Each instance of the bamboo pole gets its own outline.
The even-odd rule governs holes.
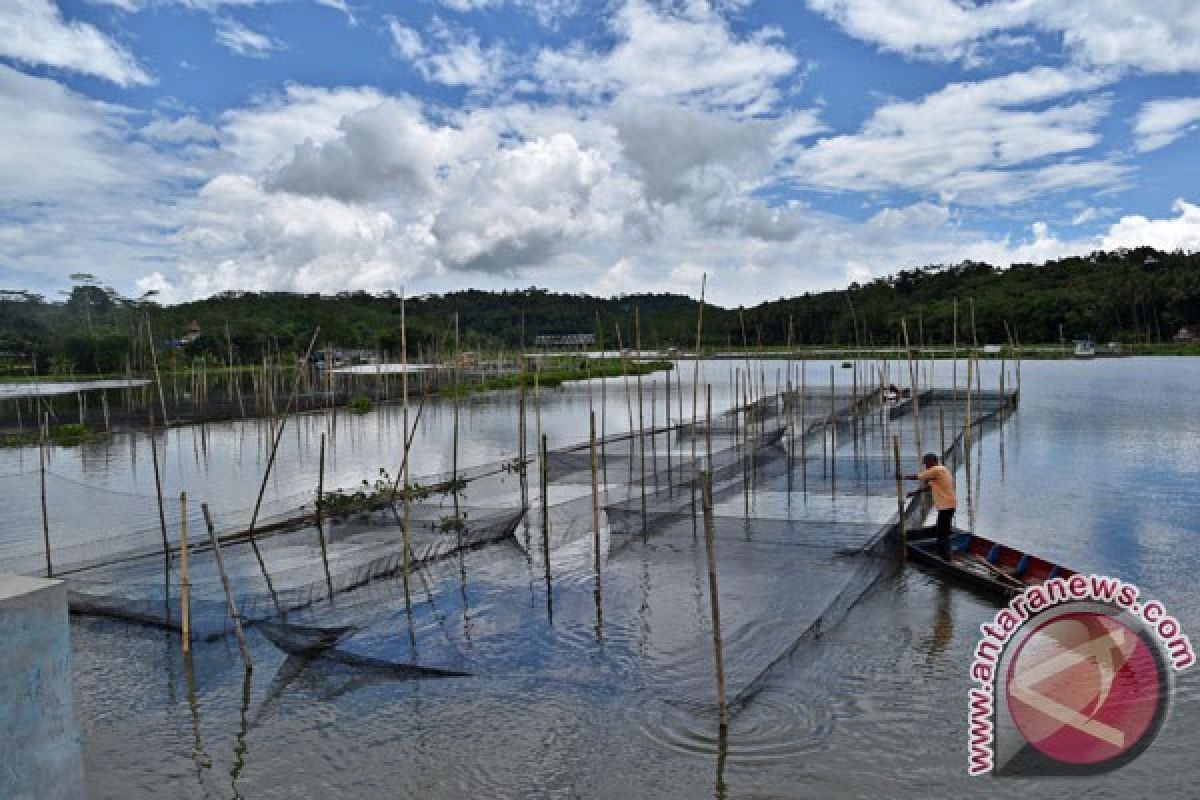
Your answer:
[[[593,410],[590,414],[590,457],[593,521],[594,531],[593,547],[594,551],[594,569],[598,581],[600,577],[601,567],[601,553],[600,506],[599,497],[595,413]]]
[[[402,572],[406,611],[411,619],[410,562],[410,503],[409,460],[406,453],[402,467],[403,489],[402,542]],[[409,436],[409,397],[408,364],[405,308],[405,293],[402,288],[401,297],[401,338],[402,360],[402,394],[404,437]],[[524,433],[524,395],[522,391],[522,436]],[[524,463],[522,462],[522,475],[524,475]]]
[[[900,558],[902,562],[906,560],[906,544],[907,536],[906,532],[904,498],[903,475],[901,467],[899,437],[893,434],[893,453],[895,472],[898,512],[898,528],[900,544]]]
[[[690,483],[691,499],[691,507],[693,523],[693,535],[695,535],[696,503],[695,501],[696,483],[698,476],[696,435],[697,437],[698,397],[699,370],[702,342],[702,326],[707,273],[703,273],[702,278],[702,285],[698,310],[693,382],[691,442],[692,479]],[[734,400],[736,404],[737,399],[735,394]],[[708,424],[711,428],[711,419]]]
[[[543,521],[543,555],[547,596],[547,606],[548,618],[552,623],[553,617],[553,600],[552,579],[550,559],[550,522],[548,512],[548,491],[547,436],[543,434],[540,441],[541,500]]]
[[[324,489],[326,442],[326,433],[322,432],[320,436],[319,455],[319,471],[315,512],[315,517],[322,559],[328,590],[329,598],[332,603],[334,590],[329,566],[326,541],[323,530],[323,509],[325,504]]]
[[[969,465],[970,459],[971,434],[972,422],[972,400],[973,394],[972,383],[974,364],[974,360],[968,357],[967,368],[967,387],[965,416],[963,430],[966,460]]]
[[[163,549],[164,565],[164,573],[167,578],[169,588],[170,551],[165,516],[160,469],[155,438],[155,431],[154,412],[151,404],[147,404],[147,411],[149,419],[149,445],[151,450],[158,512]],[[168,618],[169,620],[169,601],[166,606]]]
[[[939,406],[939,417],[940,439],[940,458],[944,461],[946,451],[945,428],[945,421],[944,406]]]
[[[920,425],[919,394],[919,386],[915,372],[906,319],[902,318],[902,328],[904,340],[904,345],[908,362],[911,392],[912,413],[914,425],[914,436],[918,460],[922,455],[922,445]]]
[[[187,534],[187,497],[186,492],[182,492],[180,497],[181,518],[180,523],[181,589],[181,633],[182,649],[185,654],[190,653],[190,589],[188,565],[188,558],[189,552]]]
[[[201,507],[215,560],[222,583],[227,604],[241,656],[247,671],[251,671],[253,667],[249,654],[236,603],[224,565],[223,556],[219,539],[216,535],[210,512],[206,503],[202,503]]]
[[[40,507],[43,533],[46,569],[46,578],[53,578],[53,571],[48,521],[46,486],[46,439],[49,428],[49,415],[44,413],[39,439]]]
[[[278,427],[275,433],[269,457],[259,489],[247,534],[251,545],[273,600],[277,602],[273,585],[254,535],[255,528],[268,481],[276,458],[279,445],[294,402],[302,372],[298,372]],[[305,354],[304,363],[307,364],[320,330],[319,325],[314,331]]]
[[[728,713],[725,676],[723,660],[723,644],[720,621],[718,582],[716,567],[715,538],[715,526],[713,508],[711,463],[709,469],[701,473],[705,542],[711,613],[716,677],[717,683],[718,719],[721,732],[728,729]]]
[[[453,493],[454,509],[456,519],[460,517],[458,482],[458,460],[459,442],[460,408],[459,389],[460,377],[461,355],[459,333],[459,315],[456,310],[454,320],[454,355],[453,388],[454,400],[453,413],[452,479],[451,484]]]
[[[958,323],[958,299],[954,297],[953,304],[952,343],[952,362],[953,412],[952,431],[958,431],[958,398],[957,365]]]
[[[641,369],[639,368],[636,375],[636,385],[638,397],[638,428],[640,471],[640,497],[643,533],[646,534],[646,516],[647,512],[646,493],[646,467],[644,404]],[[638,360],[641,356],[640,315],[638,307],[635,306],[635,346]]]
[[[146,332],[152,359],[152,364],[161,405],[164,423],[164,427],[169,427],[170,419],[167,410],[164,391],[162,386],[161,377],[153,335],[148,316],[145,319]]]

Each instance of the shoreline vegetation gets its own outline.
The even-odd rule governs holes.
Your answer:
[[[47,418],[47,444],[64,446],[78,445],[112,431],[149,430],[149,415],[180,378],[194,395],[193,406],[199,406],[200,418],[172,418],[172,424],[204,423],[243,418],[268,419],[279,411],[273,400],[255,412],[256,400],[239,397],[237,405],[227,401],[222,409],[207,400],[207,392],[219,389],[228,392],[228,377],[255,378],[254,372],[239,368],[228,370],[217,368],[205,372],[200,386],[195,372],[160,373],[161,384],[140,386],[135,389],[113,388],[88,391],[87,382],[107,377],[74,375],[19,381],[29,384],[68,380],[79,387],[55,396],[0,399],[0,412],[15,406],[17,414],[5,413],[0,420],[0,448],[37,446],[41,440],[34,421],[40,415]],[[638,377],[675,368],[672,360],[592,359],[571,356],[542,360],[535,368],[494,373],[461,371],[454,382],[447,382],[446,375],[455,373],[453,365],[438,365],[436,370],[415,373],[422,381],[412,380],[410,400],[423,396],[455,400],[482,393],[521,388],[551,390],[570,382],[602,378]],[[394,384],[398,376],[386,373],[341,374],[348,387],[345,392],[323,382],[321,375],[281,365],[248,389],[272,394],[271,384],[288,385],[305,374],[310,378],[308,396],[315,401],[296,413],[311,413],[342,408],[362,415],[381,405],[397,405],[404,399]],[[109,409],[136,405],[135,392],[143,395],[139,400],[150,412],[145,416],[126,416],[117,427],[112,426]],[[98,402],[105,410],[102,424],[70,423],[61,421],[78,412],[80,420],[88,419]],[[29,405],[23,417],[19,412],[23,402]],[[156,394],[162,385],[164,396]]]
[[[751,347],[705,347],[700,359],[781,359],[814,361],[845,360],[891,360],[907,357],[904,348],[807,346],[791,348],[764,345]],[[1024,360],[1070,360],[1075,358],[1074,346],[1055,343],[1005,345],[991,350],[960,343],[957,349],[959,361],[965,359],[968,353],[981,360],[1010,360],[1018,355]],[[564,382],[600,378],[621,377],[620,358],[590,358],[590,367],[552,367],[542,371],[538,381],[543,388],[557,387]],[[1200,357],[1200,340],[1188,342],[1121,344],[1118,353],[1097,353],[1096,358],[1164,356]],[[113,372],[37,375],[26,373],[0,375],[0,385],[31,385],[63,382],[84,384],[102,380],[126,380],[128,375]],[[672,368],[677,362],[694,360],[694,352],[648,352],[643,359],[627,358],[628,377]],[[462,394],[518,388],[523,382],[527,389],[534,386],[533,370],[527,370],[522,377],[516,372],[459,387]],[[921,346],[913,345],[910,350],[914,358],[926,360],[949,360],[954,352],[949,345]],[[203,368],[208,379],[253,374],[263,367],[211,365]],[[164,379],[192,377],[196,368],[183,368],[175,370],[162,369],[160,375]],[[295,367],[275,365],[273,369],[285,375],[295,375]],[[581,362],[588,361],[584,353],[559,358]],[[453,397],[453,389],[446,387],[440,392]],[[359,373],[365,377],[374,377],[374,372]],[[361,365],[368,370],[372,365]]]
[[[1031,342],[1053,347],[1079,340],[1115,343],[1139,353],[1176,353],[1174,339],[1200,341],[1200,254],[1133,248],[1000,268],[979,262],[917,267],[834,290],[811,292],[745,307],[728,308],[681,293],[639,293],[605,298],[533,288],[495,292],[474,290],[404,298],[393,292],[343,292],[335,295],[232,291],[176,305],[159,305],[153,292],[127,298],[90,273],[73,274],[74,285],[58,303],[29,290],[0,288],[0,375],[164,374],[197,367],[235,369],[296,362],[312,341],[314,359],[345,353],[348,362],[370,353],[379,361],[400,362],[402,345],[409,363],[443,363],[451,353],[495,354],[536,351],[549,341],[593,341],[598,350],[633,343],[635,316],[640,326],[639,341],[650,351],[716,352],[797,346],[886,350],[899,347],[900,321],[908,320],[911,344],[920,349],[968,343],[1024,345],[1032,358]],[[703,308],[704,324],[697,341],[695,321]]]

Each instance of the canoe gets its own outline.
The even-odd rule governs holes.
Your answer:
[[[912,560],[942,573],[959,582],[1005,600],[1030,587],[1039,585],[1055,577],[1067,578],[1076,574],[1075,570],[969,532],[955,528],[950,538],[951,557],[945,560],[938,552],[935,527],[929,526],[908,532],[906,547]]]

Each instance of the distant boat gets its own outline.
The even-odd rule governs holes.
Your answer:
[[[1089,340],[1082,340],[1075,343],[1074,356],[1077,359],[1094,359],[1096,352],[1095,343]]]
[[[950,538],[951,555],[947,560],[938,553],[935,528],[931,526],[910,531],[906,547],[913,560],[945,574],[955,580],[1006,600],[1027,588],[1039,585],[1053,578],[1068,578],[1076,574],[1074,570],[966,531],[955,529]]]

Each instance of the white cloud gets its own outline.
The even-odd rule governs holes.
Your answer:
[[[449,128],[436,129],[427,124],[417,103],[410,99],[381,99],[377,104],[344,116],[338,125],[338,136],[322,144],[307,140],[296,145],[290,159],[269,176],[267,184],[271,189],[311,195],[326,195],[350,202],[369,200],[383,194],[401,194],[409,203],[433,192],[436,168],[452,158],[461,133]]]
[[[1178,199],[1172,204],[1177,216],[1164,219],[1149,219],[1141,215],[1126,215],[1112,225],[1101,241],[1101,249],[1110,250],[1125,247],[1151,246],[1161,250],[1172,251],[1178,249],[1186,251],[1200,251],[1200,206]]]
[[[461,13],[500,8],[509,5],[534,15],[542,25],[553,26],[562,18],[575,13],[579,8],[580,0],[436,0],[440,5],[453,11]]]
[[[163,234],[175,224],[174,187],[194,176],[189,165],[166,158],[132,136],[129,110],[91,100],[50,79],[30,76],[0,64],[0,176],[0,263],[38,274],[48,286],[73,271],[97,272],[101,266],[106,279],[119,287],[128,286],[152,263],[160,263],[172,245]]]
[[[221,133],[223,149],[239,169],[251,174],[261,174],[279,167],[291,158],[295,147],[306,142],[318,146],[342,135],[339,126],[344,118],[359,111],[379,105],[385,97],[373,88],[340,88],[334,89],[289,85],[282,93],[261,98],[256,106],[246,109],[231,109],[222,115]]]
[[[1137,150],[1144,152],[1160,149],[1193,131],[1200,122],[1200,98],[1175,98],[1154,100],[1144,104],[1138,112],[1134,128]]]
[[[82,191],[124,184],[127,180],[121,160],[123,122],[120,110],[83,97],[48,79],[33,77],[0,64],[0,116],[5,122],[0,128],[0,198],[33,202],[57,199]]]
[[[184,209],[178,242],[182,252],[180,268],[186,282],[185,291],[151,276],[156,288],[168,290],[168,300],[205,295],[228,289],[253,290],[281,289],[305,292],[334,292],[347,289],[376,288],[401,284],[412,271],[407,265],[418,262],[422,241],[411,236],[386,212],[340,202],[332,198],[267,192],[248,177],[227,175],[212,179]]]
[[[388,26],[396,52],[402,58],[410,62],[426,81],[451,86],[474,88],[484,88],[497,85],[503,77],[509,56],[503,46],[496,44],[484,49],[478,36],[472,32],[456,31],[436,18],[431,26],[434,43],[432,47],[427,46],[418,32],[389,17]]]
[[[851,35],[879,45],[884,49],[908,55],[949,60],[971,58],[973,44],[999,41],[1002,32],[1030,28],[1061,38],[1063,46],[1079,65],[1171,73],[1200,70],[1200,6],[1191,0],[1142,0],[1134,4],[1123,0],[1091,0],[1081,3],[1058,0],[995,0],[981,4],[959,0],[807,0],[810,8],[829,17]]]
[[[174,119],[159,118],[140,129],[143,135],[153,140],[176,144],[182,144],[190,142],[205,143],[215,142],[217,138],[217,130],[210,125],[201,122],[193,116],[185,115]]]
[[[1100,138],[1094,129],[1108,109],[1104,98],[1076,96],[1108,83],[1109,76],[1100,73],[1039,67],[1030,70],[971,83],[954,83],[918,101],[890,101],[876,110],[857,133],[826,137],[796,155],[794,179],[808,186],[844,190],[908,190],[966,203],[1017,203],[1043,191],[1112,186],[1128,174],[1128,168],[1107,160],[1045,161],[1081,153],[1098,145]]]
[[[388,18],[388,28],[397,52],[404,59],[414,61],[425,53],[425,49],[419,33],[413,29],[403,24],[395,18]]]
[[[50,0],[5,0],[0,6],[0,56],[31,64],[60,68],[97,76],[122,86],[148,84],[153,81],[138,64],[132,54],[93,26],[82,22],[65,20],[56,5]]]
[[[272,52],[281,48],[282,44],[268,36],[253,30],[231,18],[222,18],[216,21],[215,35],[216,41],[231,51],[242,56],[254,58],[266,58]]]
[[[628,0],[616,13],[609,25],[618,41],[610,52],[601,54],[576,48],[559,51],[541,51],[534,69],[540,88],[548,91],[596,98],[617,93],[646,97],[694,99],[710,107],[738,109],[746,113],[761,113],[774,107],[781,97],[776,83],[795,72],[798,60],[777,40],[777,31],[763,29],[739,39],[722,16],[706,2],[694,2],[668,9],[657,9],[642,0]]]

